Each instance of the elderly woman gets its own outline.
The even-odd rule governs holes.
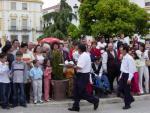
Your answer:
[[[42,53],[42,49],[40,45],[37,45],[34,49],[34,55],[35,59],[39,61],[41,68],[42,66],[44,61],[44,57]]]
[[[45,43],[42,45],[42,51],[44,58],[49,59],[51,59],[51,48],[49,44]]]

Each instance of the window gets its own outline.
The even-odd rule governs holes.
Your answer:
[[[18,37],[17,35],[16,35],[11,35],[11,41],[12,41],[19,38]]]
[[[23,19],[22,22],[22,30],[27,30],[27,19]]]
[[[11,19],[11,30],[16,30],[16,19]]]
[[[44,29],[43,28],[43,24],[41,19],[40,21],[40,30]]]
[[[146,6],[150,6],[150,2],[146,2],[145,5]]]
[[[11,10],[16,10],[16,2],[11,2]]]
[[[27,10],[27,3],[22,3],[22,10]]]
[[[22,42],[28,42],[29,40],[29,35],[22,35]]]

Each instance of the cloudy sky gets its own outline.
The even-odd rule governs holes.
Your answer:
[[[46,8],[57,4],[57,2],[58,4],[60,0],[43,0],[44,3],[43,8]],[[141,6],[144,7],[144,0],[130,0],[134,2],[135,2]]]
[[[60,0],[43,0],[44,3],[43,8],[46,8],[54,5],[58,3],[59,3]]]

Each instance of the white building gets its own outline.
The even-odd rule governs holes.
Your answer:
[[[79,18],[78,11],[77,11],[80,5],[80,2],[77,0],[66,0],[66,1],[72,8],[73,13],[77,15],[77,20],[73,19],[75,20],[72,20],[72,23],[77,26],[79,25]],[[60,6],[60,2],[59,4],[55,5],[54,6],[43,9],[43,15],[47,14],[48,13],[55,12],[59,11]],[[76,8],[75,9],[75,7],[76,7]]]
[[[42,10],[43,14],[44,15],[52,12],[56,12],[59,11],[60,5],[61,4],[56,4],[58,5],[55,5],[51,7],[46,8]]]
[[[7,39],[11,41],[14,39],[18,39],[20,42],[23,41],[27,42],[32,41],[36,41],[36,40],[42,33],[43,26],[42,25],[42,7],[43,3],[42,0],[0,0],[0,37],[3,41]]]

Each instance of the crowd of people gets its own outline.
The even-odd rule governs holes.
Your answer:
[[[121,64],[124,59],[123,54],[124,46],[125,44],[129,46],[129,50],[126,50],[129,54],[134,60],[134,64],[132,64],[131,69],[134,70],[134,76],[130,76],[131,82],[131,91],[132,95],[139,95],[149,93],[149,77],[150,55],[150,51],[145,47],[145,43],[140,42],[134,39],[130,42],[126,42],[125,38],[122,33],[119,37],[115,38],[109,38],[108,44],[105,41],[105,37],[101,36],[96,40],[92,41],[91,43],[87,43],[87,40],[83,39],[79,41],[64,41],[64,43],[54,43],[50,45],[48,44],[35,44],[31,42],[28,43],[24,42],[20,42],[16,39],[11,42],[6,40],[6,44],[1,48],[0,59],[0,102],[3,109],[9,109],[10,105],[13,107],[20,106],[27,107],[27,103],[33,102],[34,104],[46,102],[49,102],[53,95],[51,80],[53,79],[53,72],[54,68],[52,64],[53,60],[53,51],[59,51],[62,59],[62,63],[70,62],[71,60],[75,64],[77,64],[80,56],[79,47],[78,45],[81,44],[85,45],[86,49],[86,53],[90,54],[91,63],[89,64],[91,69],[90,70],[91,75],[89,78],[89,83],[87,86],[87,92],[92,95],[98,95],[102,93],[108,95],[115,92],[118,97],[122,95],[119,89],[120,75],[122,75],[121,71],[126,69],[121,66]],[[65,67],[63,70],[65,76],[69,81],[68,89],[67,93],[68,97],[72,97],[74,88],[73,85],[74,79],[73,79],[76,74],[76,70],[71,67]],[[117,84],[116,88],[114,84],[115,80]],[[133,68],[135,64],[135,70]]]

